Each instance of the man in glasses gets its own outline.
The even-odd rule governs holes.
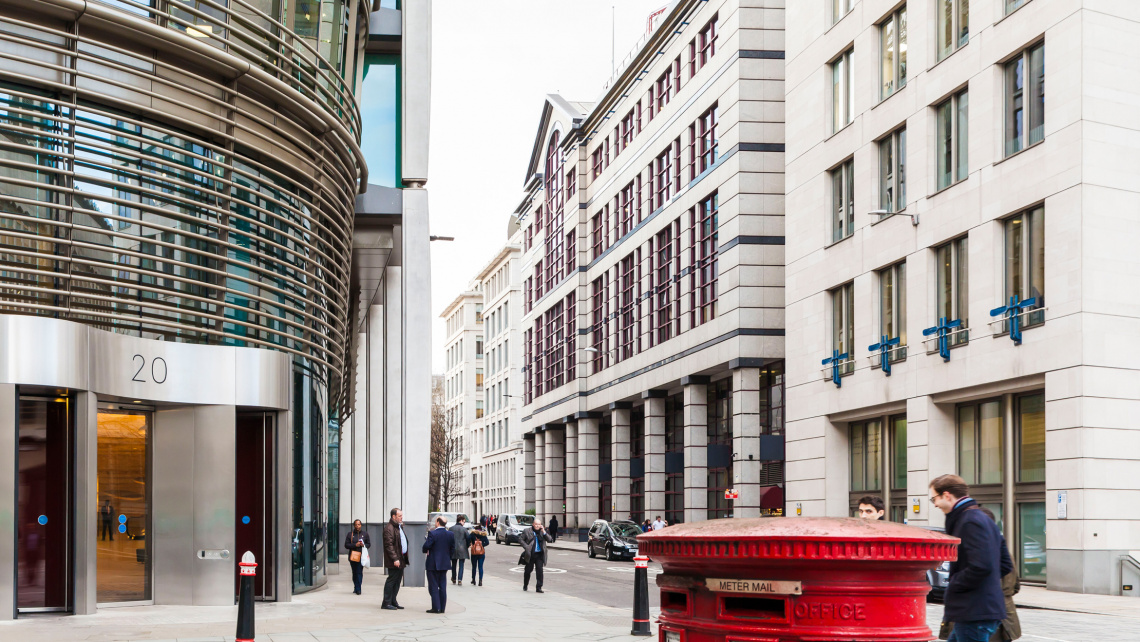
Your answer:
[[[930,485],[930,501],[946,515],[945,527],[948,534],[960,538],[957,561],[950,564],[949,578],[944,599],[944,623],[954,623],[948,638],[949,642],[987,642],[1006,616],[1005,603],[1000,578],[1012,570],[1012,562],[1002,543],[1002,536],[995,523],[980,510],[975,500],[969,497],[969,489],[964,480],[956,475],[947,474],[935,478]]]

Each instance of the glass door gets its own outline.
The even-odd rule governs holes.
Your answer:
[[[71,609],[72,527],[70,516],[72,512],[72,452],[71,407],[68,398],[44,398],[23,396],[19,401],[18,446],[17,555],[17,607],[19,612],[66,611]]]
[[[277,531],[275,492],[277,475],[275,437],[275,418],[273,413],[238,413],[236,421],[236,528],[236,556],[239,560],[246,550],[252,552],[258,565],[254,583],[255,599],[269,601],[275,599],[277,561],[274,543]],[[235,591],[240,590],[240,575],[235,564]]]
[[[97,442],[98,456],[97,479],[97,605],[152,602],[152,558],[147,534],[150,530],[151,499],[150,494],[150,439],[152,413],[141,410],[107,409],[100,407],[98,414]]]

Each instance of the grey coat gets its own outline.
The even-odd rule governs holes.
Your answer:
[[[529,561],[534,554],[538,533],[533,527],[524,529],[519,537],[520,543],[524,549],[522,557],[525,561]],[[549,547],[545,544],[553,541],[550,535],[544,531],[540,532],[544,543],[540,552],[544,566],[546,565]]]
[[[464,544],[467,540],[467,531],[463,525],[456,523],[448,529],[454,536],[457,544],[452,551],[451,559],[455,560],[462,559],[469,559],[468,547]]]

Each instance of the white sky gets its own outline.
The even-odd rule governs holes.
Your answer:
[[[523,180],[546,93],[557,93],[571,101],[594,102],[611,74],[611,48],[619,65],[644,33],[648,14],[668,4],[668,0],[501,0],[493,3],[468,0],[434,0],[429,189],[431,234],[457,237],[455,241],[432,243],[433,373],[444,372],[445,326],[438,316],[506,242],[507,221],[523,197]],[[614,36],[611,40],[611,6],[614,14]]]

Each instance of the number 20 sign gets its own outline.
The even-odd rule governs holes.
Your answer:
[[[131,380],[135,382],[145,383],[152,382],[158,384],[162,384],[166,381],[168,374],[168,368],[164,359],[159,356],[149,361],[149,369],[147,360],[143,355],[135,354],[132,358],[132,366],[137,366]]]

